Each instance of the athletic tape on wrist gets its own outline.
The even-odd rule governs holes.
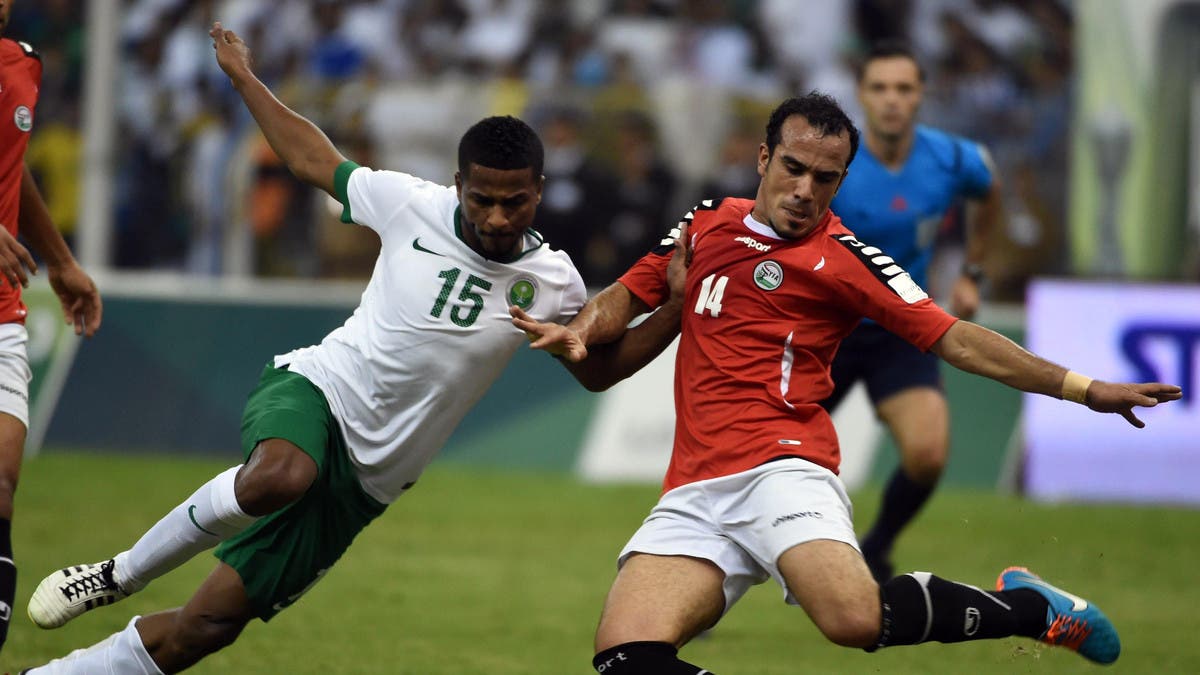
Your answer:
[[[1086,404],[1086,393],[1090,384],[1094,381],[1089,377],[1073,371],[1068,371],[1064,379],[1062,386],[1062,399],[1082,404]]]

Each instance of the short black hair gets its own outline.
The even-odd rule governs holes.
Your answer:
[[[464,176],[468,175],[470,163],[494,169],[505,170],[531,168],[535,179],[543,174],[544,154],[543,144],[534,130],[520,119],[510,116],[495,116],[485,118],[474,125],[462,136],[458,149],[458,170]]]
[[[926,73],[912,48],[906,42],[896,39],[886,39],[873,44],[864,58],[860,61],[856,71],[856,81],[861,83],[868,65],[875,60],[900,57],[909,59],[913,62],[917,69],[919,81],[923,83],[926,79]]]
[[[797,115],[804,117],[813,128],[825,135],[839,136],[843,131],[848,131],[851,149],[847,162],[847,167],[856,154],[859,144],[859,131],[833,97],[816,91],[812,91],[804,96],[790,98],[782,102],[771,114],[766,129],[766,142],[770,157],[781,141],[781,130],[784,123],[788,118]]]

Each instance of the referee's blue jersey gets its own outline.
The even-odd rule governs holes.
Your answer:
[[[961,198],[982,198],[988,191],[994,178],[982,148],[974,142],[918,124],[912,149],[906,162],[898,171],[892,171],[881,164],[865,145],[861,144],[831,207],[860,241],[881,249],[907,271],[920,286],[927,287],[928,268],[938,229],[947,211]]]

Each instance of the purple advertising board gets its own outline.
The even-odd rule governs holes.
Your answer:
[[[1027,346],[1031,351],[1091,377],[1108,381],[1161,381],[1183,386],[1184,399],[1135,412],[1148,425],[1143,430],[1135,428],[1118,415],[1101,415],[1074,404],[1038,395],[1024,396],[1025,491],[1037,499],[1150,502],[1200,505],[1200,336],[1200,286],[1038,280],[1030,286],[1027,302]]]

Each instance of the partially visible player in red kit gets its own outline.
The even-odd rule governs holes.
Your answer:
[[[619,570],[605,604],[595,638],[594,669],[606,675],[698,675],[712,672],[678,659],[677,650],[719,620],[751,586],[774,577],[789,604],[800,605],[830,642],[868,650],[933,641],[956,642],[1020,635],[1071,648],[1092,661],[1111,664],[1120,654],[1120,640],[1110,621],[1095,605],[1050,585],[1023,568],[1004,569],[993,592],[917,571],[877,584],[865,564],[852,527],[850,501],[836,473],[841,462],[834,426],[820,403],[833,389],[829,367],[840,342],[864,316],[956,367],[1030,392],[1073,400],[1099,412],[1117,412],[1140,428],[1132,408],[1180,399],[1180,387],[1162,384],[1118,384],[1093,380],[1041,359],[992,331],[948,315],[883,251],[857,239],[828,208],[858,146],[858,133],[834,99],[815,93],[785,101],[771,114],[757,160],[761,180],[755,201],[731,198],[706,200],[680,223],[677,236],[690,245],[675,376],[676,438],[661,498],[618,557]],[[570,364],[586,357],[588,348],[619,337],[633,316],[666,301],[671,238],[593,299],[567,327],[530,321],[518,308],[510,309],[516,326],[531,335],[532,347],[549,350]]]
[[[73,324],[76,334],[91,337],[100,326],[103,305],[93,280],[81,269],[53,222],[24,159],[35,116],[42,65],[37,53],[26,43],[0,37],[0,648],[6,639],[15,595],[16,571],[11,542],[13,498],[18,479],[28,424],[28,395],[31,373],[26,352],[27,334],[24,326],[27,310],[21,298],[21,288],[28,286],[28,273],[36,275],[37,265],[29,252],[16,238],[19,232],[47,265],[49,282],[60,300],[67,324]],[[7,27],[13,0],[0,0],[0,35]]]

